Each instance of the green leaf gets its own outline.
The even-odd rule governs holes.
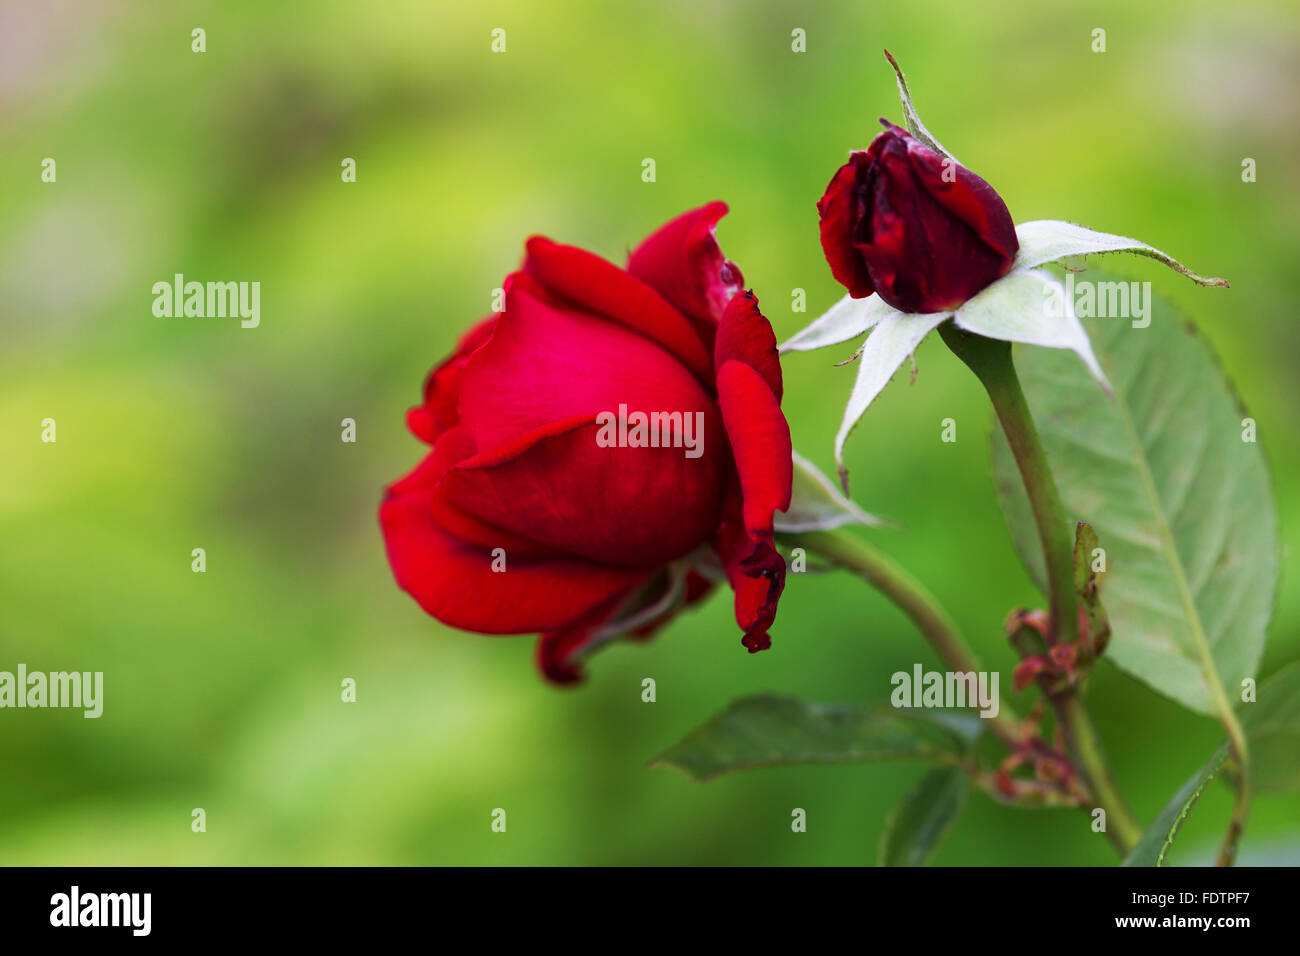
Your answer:
[[[917,759],[957,765],[969,753],[982,728],[980,717],[940,711],[899,711],[855,705],[811,704],[789,696],[762,694],[741,698],[652,761],[652,766],[669,766],[700,782],[730,772],[760,767],[804,763],[828,763]]]
[[[946,767],[930,771],[903,800],[886,821],[878,852],[878,864],[882,866],[923,866],[928,862],[964,806],[968,787],[966,775],[958,768]]]
[[[1106,654],[1117,666],[1194,711],[1222,717],[1243,679],[1255,674],[1272,610],[1279,568],[1277,521],[1266,463],[1257,443],[1243,441],[1243,412],[1207,346],[1159,300],[1149,304],[1149,326],[1136,328],[1126,319],[1084,319],[1099,361],[1115,389],[1109,401],[1075,359],[1055,350],[1020,349],[1015,362],[1070,520],[1090,522],[1106,548],[1107,574],[1101,594],[1114,633]],[[999,495],[1019,552],[1041,587],[1044,577],[1038,537],[1012,455],[1001,433],[994,433],[993,462]]]
[[[1300,788],[1300,660],[1287,666],[1259,685],[1256,703],[1243,705],[1241,722],[1247,734],[1254,787],[1261,792],[1282,792]],[[1123,864],[1127,866],[1163,866],[1179,829],[1208,784],[1219,773],[1230,751],[1225,741],[1207,765],[1186,783],[1160,813]]]
[[[1153,823],[1149,826],[1122,865],[1126,867],[1153,866],[1164,866],[1167,855],[1185,819],[1210,782],[1220,770],[1227,756],[1228,749],[1225,743],[1219,749],[1209,763],[1185,783],[1158,815]]]
[[[1242,724],[1247,735],[1253,784],[1259,792],[1284,792],[1300,789],[1300,661],[1288,665],[1260,685],[1257,691],[1256,702],[1240,705]]]

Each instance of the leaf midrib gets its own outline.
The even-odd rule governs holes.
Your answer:
[[[1114,383],[1114,398],[1120,406],[1122,423],[1131,446],[1135,453],[1136,465],[1144,487],[1144,491],[1156,515],[1158,532],[1169,562],[1173,570],[1185,616],[1190,622],[1200,658],[1200,667],[1216,708],[1226,721],[1231,721],[1233,715],[1221,682],[1189,583],[1147,460],[1146,451],[1133,424],[1133,412],[1128,400],[1127,380],[1124,384]]]

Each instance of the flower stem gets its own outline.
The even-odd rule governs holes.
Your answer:
[[[843,568],[853,571],[865,579],[890,600],[915,623],[947,667],[956,673],[978,672],[983,669],[968,647],[957,626],[934,596],[910,574],[877,548],[857,536],[840,529],[803,533],[791,536],[791,540]],[[1000,711],[997,716],[989,719],[993,732],[1013,751],[1018,751],[1025,742],[1018,721]]]
[[[978,377],[988,393],[1019,468],[1035,520],[1046,564],[1049,605],[1048,644],[1072,640],[1077,633],[1077,616],[1073,569],[1073,540],[1059,494],[1012,362],[1010,343],[964,333],[949,322],[940,326],[940,333],[950,348]]]
[[[1136,845],[1142,834],[1142,830],[1125,801],[1115,781],[1097,733],[1076,688],[1071,688],[1052,697],[1051,701],[1065,737],[1067,747],[1099,806],[1106,811],[1106,835],[1121,856],[1127,857]]]
[[[1013,365],[1010,343],[965,333],[950,323],[944,323],[939,330],[948,347],[973,371],[985,387],[1018,466],[1034,516],[1045,561],[1050,606],[1047,636],[1048,645],[1073,641],[1079,633],[1073,564],[1073,539],[1056,484]],[[1074,685],[1048,695],[1065,737],[1068,749],[1094,799],[1106,812],[1106,834],[1121,855],[1127,856],[1141,835],[1141,829],[1119,791],[1094,727]]]
[[[1232,866],[1235,861],[1241,836],[1250,813],[1252,794],[1250,779],[1250,768],[1247,743],[1244,731],[1233,710],[1225,703],[1222,718],[1228,733],[1231,754],[1236,763],[1236,772],[1234,782],[1235,800],[1229,827],[1221,844],[1215,866]]]

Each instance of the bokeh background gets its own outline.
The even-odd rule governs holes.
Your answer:
[[[0,862],[12,864],[691,864],[872,862],[885,815],[923,771],[914,765],[773,768],[699,785],[646,762],[736,696],[768,688],[826,701],[885,700],[892,671],[937,663],[906,619],[858,581],[838,576],[792,578],[768,654],[747,655],[721,595],[644,646],[620,645],[595,657],[582,689],[557,691],[533,672],[533,640],[454,633],[425,616],[391,581],[375,517],[382,487],[414,465],[422,449],[402,423],[428,369],[478,316],[534,231],[616,258],[666,218],[717,197],[732,204],[718,234],[784,339],[841,295],[819,253],[814,204],[835,167],[899,110],[883,46],[899,56],[929,128],[1002,193],[1017,220],[1058,217],[1145,239],[1234,286],[1204,291],[1148,260],[1109,260],[1112,272],[1153,283],[1197,321],[1255,416],[1274,472],[1286,555],[1263,675],[1300,655],[1295,546],[1300,532],[1300,334],[1295,305],[1300,223],[1300,12],[1290,0],[1040,3],[553,2],[545,4],[232,0],[225,3],[5,2],[0,21],[0,668],[105,671],[105,716],[87,721],[76,711],[0,711]],[[928,581],[1010,686],[1000,624],[1010,607],[1037,601],[1006,534],[987,468],[987,408],[974,380],[933,336],[918,350],[919,381],[896,380],[857,431],[848,451],[859,503],[900,523],[872,539]],[[1147,821],[1220,740],[1220,730],[1104,664],[1092,684],[1091,706],[1132,804]],[[1111,863],[1113,851],[1072,811],[1014,812],[976,794],[936,859],[941,864]],[[788,358],[786,409],[799,449],[824,466],[853,373],[819,353]],[[152,284],[174,274],[262,282],[262,324],[152,316]],[[1244,847],[1245,862],[1300,860],[1300,807],[1293,798],[1260,798]],[[1202,862],[1221,832],[1230,796],[1216,786],[1191,819],[1174,861]],[[808,833],[790,832],[791,807],[808,810]],[[358,703],[340,703],[342,678],[357,679]],[[939,420],[952,416],[960,440],[941,444]],[[658,703],[640,702],[644,676],[658,680]],[[57,419],[57,444],[39,442],[43,418]],[[342,418],[358,421],[357,444],[340,442]],[[489,832],[495,807],[508,810],[508,833]],[[357,159],[358,182],[340,182],[342,158]],[[207,549],[207,573],[190,572],[192,548]],[[57,159],[57,184],[39,181],[45,156]],[[1258,183],[1241,182],[1242,158],[1257,159]],[[190,52],[192,28],[207,30],[207,53]],[[790,311],[792,289],[807,290],[808,313]],[[207,810],[207,833],[190,831],[193,807]],[[657,160],[657,182],[641,182],[642,158]],[[488,48],[495,27],[507,30],[506,54]],[[807,53],[791,52],[793,28],[807,30]],[[1107,53],[1090,51],[1095,27],[1107,30]]]

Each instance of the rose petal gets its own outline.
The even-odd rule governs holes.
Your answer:
[[[865,264],[852,243],[853,223],[858,219],[854,208],[857,202],[856,183],[860,167],[869,161],[866,151],[855,151],[850,154],[850,161],[837,170],[817,206],[820,219],[820,237],[825,257],[836,280],[846,287],[851,297],[856,299],[868,297],[876,291]]]
[[[717,323],[727,302],[743,283],[739,269],[724,258],[715,236],[716,223],[729,211],[725,203],[716,201],[676,217],[656,231],[638,246],[629,259],[628,272],[652,287],[677,308],[691,318],[708,323]]]
[[[720,368],[718,378],[719,400],[734,455],[739,492],[734,489],[729,496],[725,519],[716,541],[735,595],[735,615],[745,634],[741,641],[752,653],[771,646],[767,631],[774,619],[785,576],[785,563],[772,545],[773,513],[789,508],[793,477],[793,454],[788,425],[767,382],[752,366],[731,359]]]
[[[458,405],[460,376],[463,368],[473,353],[490,339],[495,328],[497,317],[492,316],[479,322],[462,337],[452,355],[429,373],[424,386],[422,405],[411,408],[407,414],[408,428],[421,440],[432,445],[441,433],[458,424]]]
[[[536,647],[535,658],[539,671],[551,682],[561,685],[569,685],[581,682],[585,676],[576,659],[588,646],[601,626],[614,614],[624,595],[619,594],[588,612],[568,627],[541,634]]]
[[[506,551],[506,571],[494,571],[492,548],[469,544],[444,531],[432,518],[431,501],[440,465],[432,453],[416,470],[391,488],[379,512],[389,562],[398,584],[414,598],[425,611],[449,626],[492,634],[528,633],[565,627],[596,606],[643,580],[646,573],[609,567],[576,559],[531,559]]]
[[[1003,199],[989,183],[973,172],[951,160],[951,173],[945,163],[945,159],[914,139],[907,141],[907,154],[920,182],[934,199],[973,229],[979,238],[1005,259],[1013,257],[1020,246],[1014,223]]]
[[[455,506],[489,523],[573,555],[623,568],[653,568],[684,555],[709,538],[718,521],[725,455],[722,422],[715,407],[704,412],[699,458],[687,458],[683,447],[602,447],[597,440],[603,427],[589,419],[573,419],[523,437],[506,446],[462,462],[447,473],[442,482]]]
[[[728,361],[738,361],[751,367],[761,375],[779,404],[783,393],[782,373],[775,335],[769,322],[759,310],[757,297],[750,290],[736,295],[729,301],[720,322],[715,344],[714,359],[716,369],[720,370]]]
[[[768,631],[774,622],[785,579],[785,562],[772,546],[770,535],[751,536],[739,515],[741,509],[739,489],[735,489],[727,509],[729,516],[720,529],[713,543],[734,593],[733,610],[738,624],[743,632],[742,643],[751,653],[770,648],[771,642]]]
[[[773,393],[767,383],[753,367],[731,359],[718,372],[719,403],[732,449],[744,499],[743,517],[745,526],[751,533],[772,532],[773,512],[789,508],[793,477],[793,452],[788,424]]]
[[[712,382],[712,366],[704,346],[689,321],[655,290],[626,271],[596,255],[573,246],[560,245],[542,237],[533,237],[527,241],[527,258],[523,269],[556,293],[585,309],[609,318],[649,339],[675,355],[703,381]]]
[[[563,420],[584,416],[591,421],[602,411],[617,412],[621,403],[631,411],[702,411],[713,407],[713,400],[690,370],[668,351],[627,328],[587,314],[558,307],[530,277],[519,274],[506,291],[506,308],[490,341],[471,356],[460,381],[460,418],[472,431],[480,449],[491,449]]]
[[[643,584],[620,595],[590,612],[582,620],[567,628],[542,635],[537,647],[537,661],[542,673],[554,682],[565,684],[579,681],[584,677],[579,661],[604,645],[623,639],[646,641],[674,618],[679,610],[702,599],[713,587],[713,583],[692,571],[670,569],[650,576]]]
[[[770,541],[763,540],[757,543],[747,555],[734,566],[740,573],[732,577],[732,584],[735,591],[734,611],[738,622],[745,632],[741,642],[752,654],[771,647],[771,639],[768,631],[774,622],[785,581],[785,563]]]

